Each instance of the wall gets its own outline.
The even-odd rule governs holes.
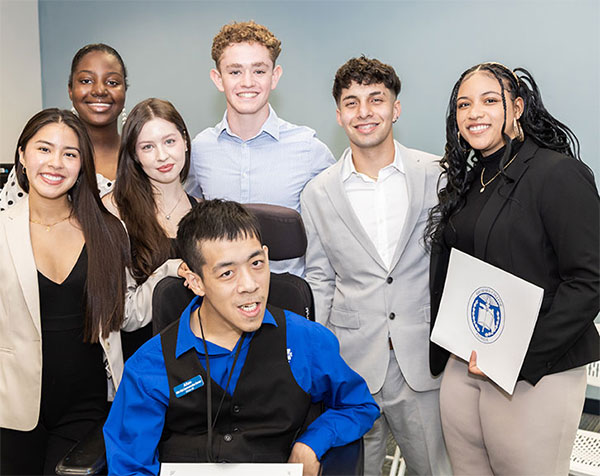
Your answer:
[[[349,58],[363,53],[393,65],[404,83],[400,98],[403,108],[402,115],[396,126],[396,136],[407,145],[435,153],[443,152],[445,112],[451,88],[462,71],[478,62],[492,60],[529,69],[538,82],[548,109],[577,133],[582,145],[582,157],[600,176],[600,96],[599,3],[595,0],[557,0],[335,1],[69,1],[39,0],[44,105],[70,107],[66,87],[70,61],[77,48],[89,42],[107,42],[121,53],[129,69],[130,81],[127,104],[129,109],[142,99],[153,96],[170,99],[184,116],[192,135],[220,121],[225,106],[223,98],[209,79],[211,39],[225,22],[253,19],[266,25],[282,40],[283,50],[279,62],[285,71],[271,102],[280,116],[292,122],[311,125],[338,157],[347,145],[345,135],[335,122],[335,107],[330,91],[334,74],[338,67]]]
[[[40,55],[38,14],[38,0],[0,0],[0,163],[14,163],[15,145],[24,125],[30,117],[42,108],[42,97]]]

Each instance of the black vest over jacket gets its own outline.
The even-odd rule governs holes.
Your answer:
[[[287,359],[286,322],[282,309],[267,306],[278,326],[263,325],[255,333],[250,343],[246,360],[232,396],[226,394],[213,432],[212,451],[214,462],[284,462],[288,459],[292,444],[300,432],[310,406],[310,397],[296,382]],[[179,319],[161,333],[161,341],[170,390],[169,401],[163,433],[159,445],[159,460],[166,462],[206,462],[207,426],[206,410],[207,406],[207,374],[193,347],[175,360],[175,354],[179,325]],[[177,399],[173,388],[200,374],[205,384]],[[213,423],[224,390],[211,379]]]

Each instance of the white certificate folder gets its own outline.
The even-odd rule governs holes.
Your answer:
[[[431,340],[467,362],[473,349],[477,352],[477,365],[487,376],[505,391],[512,395],[533,331],[541,305],[544,292],[542,288],[458,250],[452,249],[443,293]]]

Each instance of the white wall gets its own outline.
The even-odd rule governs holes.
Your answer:
[[[0,0],[0,163],[14,163],[14,157],[16,142],[24,125],[31,116],[42,109],[41,69],[38,12],[38,0]]]

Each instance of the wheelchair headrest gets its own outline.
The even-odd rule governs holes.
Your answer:
[[[305,229],[300,214],[294,210],[289,208],[275,205],[265,204],[244,204],[245,208],[255,215],[259,223],[262,237],[264,243],[269,249],[269,259],[274,261],[296,258],[304,256],[307,245],[307,239]]]

